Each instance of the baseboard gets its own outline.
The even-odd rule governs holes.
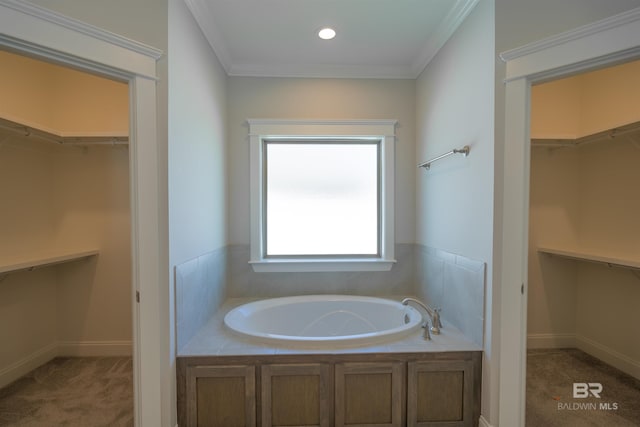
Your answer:
[[[58,356],[75,357],[110,356],[132,356],[132,341],[59,341],[50,344],[15,362],[6,367],[0,369],[0,388],[9,384]]]
[[[479,419],[479,427],[494,427],[481,415]]]
[[[530,349],[559,348],[572,348],[576,346],[576,335],[568,333],[562,334],[556,334],[549,333],[545,334],[529,334],[527,337],[527,348]]]
[[[40,349],[12,364],[0,370],[0,388],[4,387],[45,363],[56,357],[58,346],[55,342]]]
[[[132,356],[132,341],[60,341],[58,344],[58,356],[77,357],[110,356]]]
[[[580,335],[576,335],[576,347],[581,350],[628,374],[640,380],[640,361],[631,358],[608,347],[590,339]]]

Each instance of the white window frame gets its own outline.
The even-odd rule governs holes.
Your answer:
[[[256,272],[308,272],[331,271],[389,271],[395,262],[394,184],[395,170],[395,132],[396,120],[287,120],[249,119],[250,167],[250,231],[251,245],[249,262]],[[364,258],[351,258],[342,256],[330,257],[325,256],[317,257],[310,256],[290,258],[283,257],[267,258],[264,252],[264,206],[263,199],[264,177],[264,141],[280,139],[354,139],[355,137],[380,140],[380,228],[380,253],[378,257]]]

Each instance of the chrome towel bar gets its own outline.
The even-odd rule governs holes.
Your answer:
[[[424,162],[419,164],[418,167],[422,167],[429,171],[432,163],[436,161],[444,158],[449,156],[453,154],[463,154],[466,158],[470,151],[470,146],[466,145],[459,149],[454,149],[446,153]]]

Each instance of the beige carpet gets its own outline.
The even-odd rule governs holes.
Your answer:
[[[527,364],[526,427],[640,427],[640,381],[620,371],[577,349],[555,349],[553,350],[529,350]],[[579,389],[574,399],[573,383],[591,383],[599,398],[587,391],[588,397],[579,397],[584,393]],[[602,391],[598,394],[599,386],[592,383],[601,383]]]
[[[72,427],[124,427],[133,426],[133,405],[132,362],[131,358],[117,357],[101,357],[99,358],[57,358],[40,367],[8,386],[0,390],[0,426],[33,427],[65,426]]]

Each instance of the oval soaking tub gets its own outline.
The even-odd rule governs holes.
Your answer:
[[[267,299],[244,304],[233,309],[226,314],[224,322],[227,327],[240,334],[258,339],[259,341],[298,347],[338,347],[368,345],[394,340],[419,328],[422,322],[422,316],[417,310],[393,300],[371,297],[339,295],[310,295]]]

